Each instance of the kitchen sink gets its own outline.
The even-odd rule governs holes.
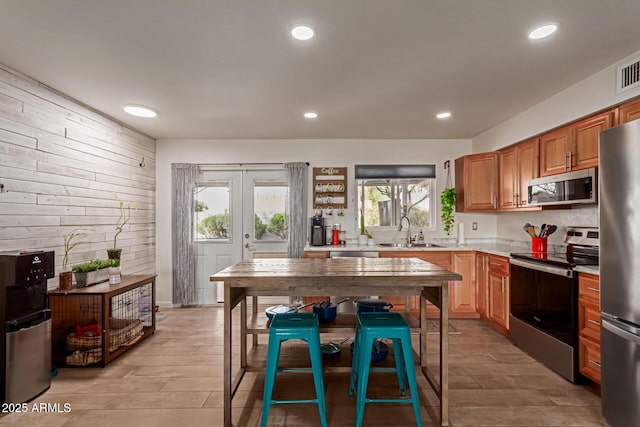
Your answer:
[[[405,248],[414,248],[412,247],[418,248],[443,247],[443,246],[432,243],[378,243],[378,246],[384,247]]]

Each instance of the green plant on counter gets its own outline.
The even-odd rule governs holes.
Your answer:
[[[62,262],[62,271],[67,271],[67,267],[70,253],[73,249],[79,245],[85,243],[82,241],[77,241],[75,240],[81,237],[86,235],[84,233],[80,233],[75,230],[64,236],[64,254]]]
[[[442,207],[441,214],[441,218],[443,222],[443,228],[447,235],[450,235],[455,221],[453,213],[455,208],[456,192],[455,188],[446,188],[441,194],[441,201]]]
[[[85,273],[102,269],[110,267],[116,267],[120,264],[119,260],[115,259],[105,259],[101,260],[94,260],[73,266],[71,270],[75,273]]]

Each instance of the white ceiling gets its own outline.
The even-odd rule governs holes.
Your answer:
[[[640,0],[191,0],[0,0],[0,62],[156,138],[314,139],[319,138],[470,138],[640,49]],[[533,43],[526,38],[529,28],[548,21],[558,21],[561,30],[551,38]],[[125,103],[147,104],[160,112],[156,119],[133,118],[121,110]],[[289,38],[290,27],[299,22],[313,24],[318,36],[308,43]],[[455,115],[447,121],[435,120],[435,113],[448,109]],[[320,117],[312,122],[301,116],[306,111],[315,110]]]

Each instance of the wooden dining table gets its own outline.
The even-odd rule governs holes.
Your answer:
[[[418,320],[409,314],[410,304],[405,315],[414,333],[419,333],[420,339],[417,352],[421,371],[440,400],[440,425],[448,426],[448,282],[458,281],[463,278],[458,274],[416,258],[335,258],[331,259],[295,258],[272,258],[240,261],[211,276],[210,281],[224,283],[224,426],[232,426],[232,400],[245,372],[264,371],[264,366],[251,366],[248,362],[248,350],[247,337],[252,334],[254,346],[258,344],[257,335],[268,333],[268,325],[260,324],[266,318],[257,308],[259,296],[320,296],[387,295],[420,296],[420,315]],[[427,300],[440,308],[440,322],[439,381],[427,367],[427,329],[426,306]],[[233,342],[232,313],[240,305],[240,326],[236,336],[240,337],[240,355],[239,366],[233,371],[232,346]],[[352,331],[355,327],[355,315],[339,315],[334,324],[322,324],[320,332],[340,332],[340,328]],[[249,302],[246,297],[252,297],[251,304],[252,311],[248,317]]]

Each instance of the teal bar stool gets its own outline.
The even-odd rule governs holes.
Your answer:
[[[261,426],[266,427],[270,406],[276,404],[317,403],[322,426],[327,427],[324,382],[323,378],[318,317],[313,313],[280,313],[273,317],[270,327],[262,411],[262,419]],[[312,373],[316,392],[316,398],[305,400],[273,400],[272,396],[277,372]],[[299,339],[307,342],[309,348],[311,363],[311,368],[291,369],[279,369],[278,365],[281,343],[291,339]]]
[[[399,313],[387,312],[366,312],[357,314],[357,324],[350,384],[350,394],[356,393],[356,427],[361,427],[364,414],[365,403],[412,403],[417,426],[422,426],[417,386],[409,326]],[[405,396],[405,383],[409,385],[410,396],[401,398],[371,399],[366,397],[369,372],[396,372],[402,396]],[[392,340],[394,350],[395,368],[380,368],[370,367],[372,345],[376,338],[387,338]]]

